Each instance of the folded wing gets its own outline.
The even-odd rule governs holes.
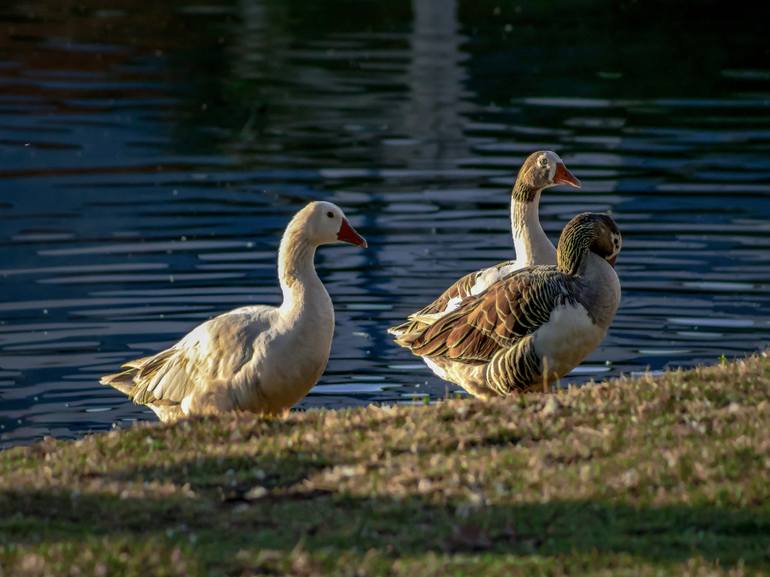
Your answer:
[[[468,299],[480,294],[496,282],[514,270],[516,266],[516,261],[504,261],[494,266],[467,274],[459,279],[448,288],[436,299],[430,304],[409,316],[407,321],[391,328],[387,331],[398,339],[404,339],[406,344],[414,336],[443,315],[458,309]]]
[[[484,292],[471,298],[467,298],[458,309],[442,317],[422,331],[412,342],[410,348],[417,355],[429,357],[441,357],[471,364],[488,363],[497,351],[514,346],[519,341],[536,330],[548,321],[552,311],[561,304],[570,300],[569,282],[575,282],[549,265],[525,269],[495,283]]]
[[[197,327],[175,345],[155,355],[131,361],[123,365],[124,371],[103,377],[101,382],[112,386],[129,395],[137,404],[178,404],[191,394],[204,391],[212,383],[230,384],[243,377],[242,372],[253,357],[253,348],[256,337],[268,324],[259,322],[261,306],[239,309],[212,319]]]

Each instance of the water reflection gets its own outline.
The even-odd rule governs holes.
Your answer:
[[[728,22],[705,9],[701,25],[682,39],[675,17],[654,27],[654,43],[642,8],[603,11],[604,22],[583,18],[564,2],[557,19],[538,5],[430,0],[371,3],[236,0],[220,2],[81,1],[77,3],[37,0],[0,7],[0,180],[1,301],[0,306],[0,445],[26,442],[46,434],[73,436],[153,416],[96,380],[125,360],[161,349],[210,315],[244,304],[278,301],[274,256],[280,232],[291,214],[308,199],[327,198],[341,204],[372,244],[368,252],[338,247],[319,252],[318,267],[336,304],[338,324],[329,370],[302,407],[424,401],[454,393],[405,351],[391,344],[383,329],[434,296],[461,273],[512,256],[507,210],[508,192],[519,161],[534,148],[554,147],[585,184],[581,192],[554,189],[543,197],[540,217],[553,239],[576,211],[611,209],[626,236],[619,267],[624,289],[623,306],[604,346],[570,376],[572,382],[713,360],[761,348],[770,336],[768,225],[770,214],[770,79],[753,21]],[[709,38],[738,30],[741,42],[717,47]],[[698,64],[666,55],[692,52],[697,45]]]

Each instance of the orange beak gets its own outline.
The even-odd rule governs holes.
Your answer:
[[[566,167],[563,163],[557,163],[556,168],[554,179],[554,184],[566,184],[576,188],[581,188],[581,184],[580,180],[575,177]]]
[[[343,218],[340,228],[337,234],[337,239],[342,242],[356,245],[365,248],[368,246],[366,240],[361,236],[358,233],[350,224],[347,220]]]

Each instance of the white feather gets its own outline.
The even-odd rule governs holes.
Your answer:
[[[345,215],[332,203],[315,202],[299,212],[288,226],[282,240],[279,255],[279,275],[284,300],[280,307],[252,306],[239,308],[214,318],[195,328],[170,349],[141,361],[140,367],[156,362],[154,369],[143,377],[140,369],[136,374],[135,390],[144,389],[151,400],[148,405],[163,420],[172,420],[184,415],[226,412],[236,410],[277,413],[287,410],[306,395],[322,374],[328,361],[334,330],[334,311],[330,297],[316,273],[313,261],[316,247],[321,244],[336,242]],[[117,383],[123,373],[102,378],[104,384]],[[127,383],[119,382],[123,389]]]
[[[548,321],[535,332],[535,349],[550,371],[563,375],[580,363],[589,353],[595,349],[604,337],[606,330],[594,323],[587,311],[581,304],[560,306],[552,311]]]

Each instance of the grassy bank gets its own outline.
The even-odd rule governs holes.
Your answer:
[[[173,426],[148,425],[92,436],[76,442],[52,441],[0,453],[0,575],[345,575],[474,576],[543,575],[758,575],[770,568],[770,358],[758,357],[706,369],[672,373],[660,377],[616,381],[550,396],[533,396],[500,402],[450,401],[431,406],[297,413],[280,422],[243,417],[192,421]]]

